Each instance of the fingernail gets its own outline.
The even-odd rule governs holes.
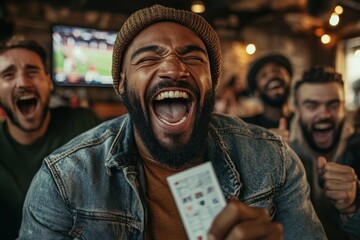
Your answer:
[[[215,236],[210,233],[208,233],[207,238],[207,240],[216,240],[216,238],[214,237]]]
[[[239,200],[239,197],[235,195],[231,195],[233,196],[229,196],[229,200]]]

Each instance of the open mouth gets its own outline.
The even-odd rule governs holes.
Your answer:
[[[20,111],[24,116],[28,116],[35,112],[38,100],[35,95],[27,95],[19,98],[16,103]]]
[[[314,140],[319,144],[330,144],[333,140],[333,124],[329,122],[325,122],[327,123],[318,123],[314,125],[312,129]]]
[[[180,124],[184,123],[189,115],[191,108],[191,98],[189,93],[185,91],[177,90],[168,90],[160,92],[156,95],[153,101],[153,108],[156,115],[159,120],[166,125],[175,126],[182,125]]]
[[[267,89],[269,90],[273,90],[281,88],[284,88],[284,82],[282,80],[278,79],[274,79],[270,81],[267,85]]]

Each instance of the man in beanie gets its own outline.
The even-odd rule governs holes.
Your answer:
[[[244,121],[270,129],[280,135],[287,143],[289,138],[289,133],[287,126],[290,121],[291,116],[288,104],[288,99],[290,91],[291,79],[293,73],[291,64],[287,57],[278,53],[270,53],[272,54],[265,55],[257,59],[250,64],[247,76],[249,92],[260,100],[263,106],[263,112],[251,117],[243,118]]]
[[[215,98],[215,89],[221,73],[221,61],[220,44],[216,33],[202,17],[190,12],[156,5],[136,12],[125,22],[116,39],[113,55],[113,76],[115,89],[130,113],[107,122],[75,139],[46,158],[43,166],[34,179],[26,200],[20,239],[188,239],[167,182],[167,177],[205,162],[212,162],[224,196],[229,202],[220,212],[209,227],[208,236],[200,236],[196,239],[295,239],[324,239],[324,233],[309,199],[309,190],[301,163],[292,150],[280,139],[272,133],[254,126],[248,127],[241,119],[212,114]],[[204,198],[203,205],[207,203]]]

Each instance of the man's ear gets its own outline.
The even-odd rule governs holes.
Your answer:
[[[300,116],[300,112],[299,107],[295,102],[294,105],[294,113],[298,116]]]
[[[121,96],[122,98],[123,96],[125,91],[124,87],[125,73],[123,72],[121,72],[119,78],[119,84],[118,89],[119,93]]]
[[[50,74],[47,74],[46,77],[47,81],[48,81],[51,92],[54,90],[54,83],[51,78]]]

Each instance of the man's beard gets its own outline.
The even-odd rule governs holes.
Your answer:
[[[281,81],[284,86],[284,93],[282,94],[278,94],[273,97],[269,97],[266,92],[266,90],[260,89],[259,90],[261,100],[267,105],[274,107],[282,107],[288,100],[288,99],[290,92],[290,87],[286,85],[285,84],[284,80],[280,79],[277,79],[277,81]],[[268,85],[269,85],[271,81],[270,81],[265,85],[265,89],[268,89]]]
[[[24,132],[30,133],[33,132],[38,131],[42,127],[48,112],[49,112],[49,106],[48,101],[44,104],[43,111],[41,118],[41,121],[40,121],[38,126],[35,127],[30,129],[26,128],[23,127],[20,123],[15,117],[13,113],[9,107],[5,105],[0,103],[0,105],[3,109],[5,112],[8,119],[18,128]]]
[[[141,104],[139,97],[134,91],[130,91],[127,86],[127,79],[124,79],[124,86],[125,90],[124,95],[124,103],[139,135],[141,139],[150,153],[154,160],[164,165],[174,168],[180,168],[187,164],[196,162],[200,157],[204,156],[206,149],[206,138],[211,117],[215,102],[215,93],[214,88],[205,94],[204,105],[202,109],[199,105],[196,106],[195,117],[196,117],[192,134],[188,142],[184,144],[176,146],[170,149],[166,147],[156,138],[149,120],[150,118],[150,114],[149,109],[143,110]],[[176,86],[185,87],[182,81],[177,83],[171,85]],[[145,102],[150,103],[149,97],[146,97]],[[196,102],[200,102],[198,98]]]
[[[336,127],[335,123],[333,123],[334,127],[334,135],[332,144],[328,147],[326,148],[322,148],[318,147],[314,140],[312,133],[312,130],[307,128],[306,124],[300,119],[300,124],[302,131],[304,137],[310,148],[319,153],[324,154],[330,153],[337,145],[340,139],[340,136],[343,128],[344,122],[344,120],[340,123],[338,127]],[[321,121],[326,122],[332,121],[333,122],[334,121],[330,119],[326,119]]]

